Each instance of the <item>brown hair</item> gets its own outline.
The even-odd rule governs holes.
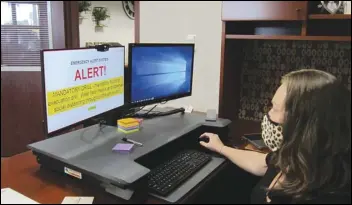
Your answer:
[[[281,185],[280,190],[296,199],[303,198],[313,198],[320,194],[328,194],[345,192],[350,195],[351,183],[351,92],[344,86],[332,75],[323,71],[313,70],[300,70],[288,74],[283,77],[282,81],[287,87],[287,92],[285,106],[285,121],[283,125],[283,133],[284,139],[281,147],[274,155],[272,161],[282,172],[285,177]]]

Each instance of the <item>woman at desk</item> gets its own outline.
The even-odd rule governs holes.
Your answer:
[[[243,169],[257,176],[263,176],[258,185],[252,190],[252,203],[327,203],[331,204],[340,203],[351,203],[351,94],[349,90],[339,83],[335,77],[327,73],[316,70],[300,70],[289,74],[283,77],[281,85],[276,92],[272,100],[272,108],[262,121],[262,137],[266,144],[272,151],[269,155],[248,151],[235,149],[224,145],[216,134],[204,133],[201,138],[205,137],[210,138],[208,142],[200,142],[203,146],[224,156]]]

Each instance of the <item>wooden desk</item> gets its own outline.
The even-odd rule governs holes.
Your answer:
[[[39,165],[37,164],[36,159],[32,152],[28,151],[18,155],[8,158],[2,160],[1,165],[1,188],[11,188],[40,203],[47,204],[60,204],[65,196],[95,196],[94,203],[99,204],[105,203],[109,204],[126,203],[126,202],[105,192],[102,188],[98,187],[89,186],[89,184],[83,184],[77,181],[55,172],[45,170],[41,170]],[[182,202],[188,202],[194,198],[202,189],[207,182],[201,183],[197,188],[188,194]],[[152,204],[160,204],[164,202],[154,197],[150,197],[143,203]],[[239,147],[246,149],[251,149],[255,150],[255,147],[247,144],[244,144]],[[248,175],[243,175],[246,177],[240,177],[244,182],[249,182]],[[226,164],[215,172],[225,169]],[[210,181],[211,177],[208,178],[204,181]],[[214,175],[223,175],[219,173],[214,173]],[[232,171],[229,171],[233,174],[239,176]],[[212,194],[216,194],[212,191],[211,189]]]
[[[95,196],[94,203],[97,204],[101,204],[105,203],[110,204],[125,203],[127,202],[107,193],[101,188],[98,186],[92,186],[89,184],[79,182],[59,173],[43,169],[43,171],[37,163],[36,159],[32,152],[28,151],[18,155],[8,158],[2,160],[1,165],[1,188],[11,188],[28,197],[40,203],[47,204],[60,204],[66,196]],[[179,203],[188,203],[194,200],[203,189],[215,176],[220,175],[218,172],[224,169],[228,163],[224,163],[193,190],[186,195]],[[160,204],[165,202],[150,196],[147,200],[139,201],[133,203]]]
[[[61,204],[65,196],[95,196],[94,203],[109,203],[107,204],[125,203],[125,202],[116,197],[106,193],[104,190],[99,187],[93,187],[85,184],[83,185],[77,181],[71,179],[58,173],[45,170],[41,170],[39,165],[37,164],[35,156],[29,151],[24,153],[2,160],[1,165],[1,188],[11,188],[40,203],[47,204]],[[144,203],[151,204],[163,203],[155,198],[151,197]]]

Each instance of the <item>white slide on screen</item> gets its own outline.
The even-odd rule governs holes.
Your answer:
[[[86,49],[62,50],[48,50],[43,52],[44,82],[45,87],[46,109],[46,120],[48,133],[56,131],[95,116],[122,106],[124,102],[124,47],[111,47],[108,51],[100,52],[94,48]]]

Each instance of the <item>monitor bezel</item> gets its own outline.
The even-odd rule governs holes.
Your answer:
[[[121,109],[125,107],[127,102],[124,93],[124,101],[123,105],[120,106],[99,114],[93,116],[82,120],[70,125],[61,128],[53,131],[49,132],[48,127],[47,105],[46,94],[45,77],[44,58],[44,54],[45,52],[60,51],[69,51],[82,50],[97,49],[94,47],[83,47],[81,48],[71,48],[65,49],[67,48],[59,49],[42,49],[40,52],[41,72],[42,88],[43,108],[43,112],[44,118],[42,122],[44,127],[44,135],[47,137],[51,137],[61,133],[65,131],[76,127],[91,119],[99,117],[104,115],[115,110],[117,110]],[[124,87],[124,91],[126,90],[125,86],[126,74],[125,56],[126,56],[125,50],[125,46],[121,45],[123,46],[109,46],[109,48],[123,48],[123,61]]]
[[[128,79],[128,84],[124,84],[126,85],[125,90],[126,96],[129,102],[129,106],[132,107],[139,107],[160,103],[165,102],[182,98],[192,96],[193,86],[194,65],[195,49],[195,44],[191,43],[130,43],[128,46],[128,68],[126,74],[126,79]],[[132,48],[135,47],[177,47],[177,46],[181,47],[188,46],[193,48],[192,56],[191,77],[190,92],[179,94],[172,95],[164,97],[146,101],[140,102],[133,102],[132,99],[132,80],[133,82],[132,75]]]

